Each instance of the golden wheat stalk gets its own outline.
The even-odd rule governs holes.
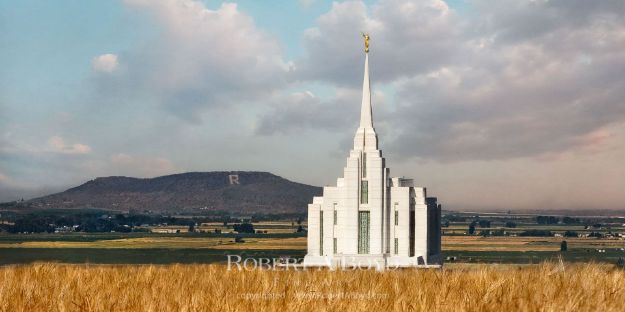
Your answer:
[[[562,266],[556,263],[522,267],[489,265],[461,266],[443,270],[351,271],[308,270],[304,271],[228,271],[224,265],[122,265],[118,266],[100,265],[39,264],[0,267],[0,311],[243,311],[247,310],[262,311],[453,311],[622,311],[625,306],[625,272],[604,264],[583,264]]]

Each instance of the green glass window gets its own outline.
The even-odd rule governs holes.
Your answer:
[[[366,153],[363,153],[362,166],[362,177],[365,178],[367,177],[366,168],[366,161],[367,163]]]
[[[359,211],[358,216],[359,229],[358,236],[358,254],[369,254],[369,237],[370,219],[370,215],[369,211]]]
[[[394,212],[394,223],[397,227],[398,223],[398,212],[396,209]]]
[[[333,253],[336,254],[337,254],[337,238],[333,238]]]
[[[397,254],[398,254],[398,238],[394,238],[394,253]]]
[[[361,182],[361,199],[360,203],[363,204],[368,204],[368,181],[364,180],[362,181]]]
[[[323,255],[323,211],[320,211],[320,255]]]

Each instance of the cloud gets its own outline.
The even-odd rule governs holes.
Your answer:
[[[87,145],[78,143],[70,144],[65,142],[63,138],[58,136],[54,136],[49,139],[47,143],[48,145],[49,151],[57,153],[70,154],[87,154],[91,152],[91,147]]]
[[[480,12],[486,16],[497,15],[499,20],[480,19],[469,25],[482,31],[480,36],[466,35],[463,62],[439,68],[426,74],[418,75],[398,84],[398,104],[393,121],[406,126],[398,128],[399,136],[391,144],[391,149],[406,157],[415,156],[442,160],[503,159],[522,157],[539,157],[551,153],[560,153],[583,148],[582,142],[606,143],[607,137],[597,141],[597,133],[606,126],[625,122],[625,82],[619,73],[625,71],[625,24],[618,16],[625,11],[620,4],[586,12],[576,7],[581,1],[567,5],[550,1],[524,3],[524,10],[541,15],[545,12],[563,19],[574,15],[580,17],[576,23],[561,22],[553,24],[545,23],[537,33],[523,28],[533,22],[519,16],[512,3],[507,9],[496,5],[492,11]]]
[[[6,175],[1,172],[0,173],[0,184],[2,185],[13,184],[12,179],[10,178]]]
[[[20,181],[0,171],[0,202],[14,201],[22,199],[26,199],[52,193],[60,190],[59,186],[53,187],[49,187],[40,185],[41,180],[28,182],[24,181]]]
[[[12,178],[5,174],[0,171],[0,202],[12,200],[16,200],[20,199],[21,194],[25,193],[24,189],[28,189],[28,186],[22,184],[16,181]]]
[[[71,90],[61,97],[40,103],[51,110],[27,110],[30,98],[12,98],[12,93],[0,93],[0,171],[29,187],[41,185],[75,185],[94,176],[111,175],[151,176],[169,173],[173,170],[221,170],[225,168],[273,171],[313,184],[334,183],[335,174],[340,171],[358,120],[363,59],[361,30],[371,33],[370,69],[372,78],[374,119],[381,146],[394,172],[413,176],[450,204],[463,208],[472,195],[476,206],[511,207],[521,202],[527,207],[603,205],[619,208],[623,175],[620,164],[624,155],[625,99],[625,2],[619,0],[465,1],[457,12],[453,1],[425,0],[420,1],[394,0],[337,2],[302,35],[303,53],[292,62],[286,60],[276,37],[260,29],[251,17],[231,3],[210,9],[197,0],[127,0],[125,5],[147,21],[150,32],[141,32],[141,40],[126,42],[126,48],[115,47],[116,62],[93,59],[90,91],[81,89],[76,102]],[[67,157],[92,149],[82,143],[87,137],[94,150],[84,157]],[[308,163],[319,170],[303,172],[300,163]],[[55,114],[55,108],[72,113],[73,119]],[[51,133],[61,136],[47,143]]]
[[[95,71],[100,72],[110,73],[116,70],[119,65],[118,56],[114,54],[104,54],[94,58],[92,62],[92,66]]]
[[[270,109],[260,116],[255,130],[258,135],[266,135],[281,134],[285,135],[300,134],[308,130],[324,131],[349,136],[357,129],[360,112],[362,92],[356,89],[346,88],[337,88],[335,94],[326,99],[318,97],[309,91],[292,93],[287,95],[279,95],[272,99]],[[384,127],[384,118],[388,113],[383,94],[379,92],[372,94],[372,100],[377,108],[375,117],[379,117],[380,122],[376,123],[376,128]]]
[[[331,10],[318,18],[316,27],[308,29],[303,37],[307,53],[305,57],[295,61],[294,79],[324,81],[346,86],[358,86],[362,72],[361,60],[363,47],[360,31],[369,32],[371,37],[370,58],[372,64],[371,73],[376,82],[388,82],[400,78],[429,71],[449,62],[454,62],[455,51],[459,46],[458,35],[455,27],[457,18],[444,2],[439,0],[412,1],[384,0],[370,9],[361,1],[334,2]]]
[[[338,89],[336,95],[330,100],[323,100],[316,96],[311,91],[291,93],[285,96],[280,96],[274,99],[272,107],[269,111],[260,117],[256,130],[256,134],[266,135],[270,135],[278,133],[288,134],[311,129],[326,131],[346,130],[346,126],[354,124],[358,118],[358,114],[359,107],[354,100],[361,96],[357,91],[348,89]]]
[[[289,66],[282,58],[281,46],[274,37],[256,27],[251,17],[240,12],[236,4],[225,3],[215,10],[208,9],[200,1],[182,0],[148,1],[130,0],[125,3],[130,7],[151,17],[159,31],[159,35],[146,40],[145,44],[131,48],[119,54],[124,58],[124,71],[112,76],[99,76],[96,80],[98,89],[116,102],[141,102],[156,103],[167,111],[188,121],[200,122],[201,114],[211,108],[228,109],[244,103],[255,103],[258,98],[265,96],[286,85],[286,76]]]
[[[126,175],[133,175],[143,177],[149,177],[158,176],[166,174],[170,174],[176,172],[176,168],[172,162],[165,158],[158,158],[133,156],[123,153],[120,153],[110,156],[110,168],[106,171],[113,172],[119,172]]]
[[[625,2],[618,0],[606,0],[598,2],[592,2],[580,0],[524,1],[514,1],[508,0],[495,2],[483,0],[477,0],[472,3],[480,13],[480,25],[475,25],[475,31],[483,33],[490,32],[496,40],[502,43],[510,42],[515,43],[537,39],[559,30],[566,31],[590,26],[599,20],[619,18],[619,12],[625,11]]]
[[[611,138],[597,135],[606,126],[625,122],[625,80],[621,78],[625,68],[625,24],[621,17],[625,12],[623,1],[606,1],[596,6],[584,1],[498,1],[495,5],[490,1],[473,1],[471,14],[458,15],[442,1],[432,0],[423,1],[383,0],[369,7],[361,2],[334,3],[331,10],[318,19],[316,26],[305,33],[306,56],[295,62],[294,78],[304,81],[314,81],[358,89],[362,74],[361,57],[356,51],[362,50],[362,42],[355,30],[365,30],[371,33],[370,69],[373,89],[385,82],[394,89],[393,108],[382,116],[394,127],[382,144],[394,155],[404,158],[414,157],[450,161],[505,159],[524,157],[541,157],[548,154],[580,149],[588,142],[605,143]],[[287,108],[275,112],[270,118],[275,121],[313,113],[320,104],[316,102],[304,104],[296,100]],[[336,118],[322,113],[297,126],[311,128],[331,122]],[[376,115],[376,122],[384,121]]]

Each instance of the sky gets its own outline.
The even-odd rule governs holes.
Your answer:
[[[0,201],[26,199],[66,189],[97,177],[117,175],[147,177],[190,171],[256,170],[268,171],[293,181],[316,185],[333,185],[341,174],[358,124],[364,56],[360,31],[371,33],[370,69],[374,124],[392,176],[411,177],[448,209],[468,210],[561,209],[624,209],[625,172],[625,2],[621,0],[472,0],[270,1],[129,0],[119,1],[42,0],[0,1]]]

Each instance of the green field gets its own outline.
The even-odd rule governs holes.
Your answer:
[[[239,235],[229,234],[183,233],[173,234],[139,233],[68,233],[64,234],[0,234],[0,265],[46,261],[68,263],[141,264],[194,263],[208,263],[225,262],[228,255],[239,255],[243,257],[274,258],[285,256],[300,258],[306,254],[306,238],[302,233],[246,234]],[[512,263],[527,264],[560,258],[570,262],[584,262],[589,261],[613,263],[620,257],[625,257],[625,241],[612,239],[568,238],[569,251],[559,252],[562,238],[546,237],[492,237],[470,236],[443,236],[443,257],[449,257],[448,263]],[[243,242],[235,242],[235,236],[243,237]]]
[[[216,263],[227,262],[227,255],[239,255],[243,258],[249,257],[254,258],[277,258],[285,256],[300,258],[305,255],[305,250],[256,250],[252,249],[244,250],[238,249],[232,250],[224,249],[220,250],[212,249],[194,249],[178,248],[174,249],[154,248],[128,249],[122,248],[0,248],[0,265],[40,262],[81,263],[104,264],[160,264],[183,263]]]
[[[467,263],[494,263],[517,264],[536,264],[548,260],[558,260],[561,256],[563,260],[569,262],[598,262],[615,263],[621,257],[625,257],[625,252],[613,250],[606,250],[606,252],[600,254],[595,252],[583,250],[570,250],[566,252],[552,251],[448,251],[444,252],[444,257],[458,257],[454,262]]]
[[[221,222],[198,223],[193,232],[188,232],[189,226],[159,225],[137,227],[141,232],[122,233],[118,232],[88,233],[83,232],[24,234],[0,233],[0,264],[10,264],[46,261],[66,263],[142,264],[193,263],[208,263],[225,262],[228,255],[240,255],[244,257],[273,258],[284,256],[300,258],[306,254],[306,232],[296,233],[299,223],[291,221],[261,221],[253,224],[256,234],[235,233],[232,225]],[[442,240],[443,255],[447,263],[482,263],[525,264],[538,263],[545,260],[561,259],[568,262],[595,262],[614,263],[621,257],[625,258],[625,241],[620,235],[625,232],[621,218],[590,219],[581,224],[536,224],[531,216],[497,215],[480,216],[478,220],[490,220],[489,227],[476,226],[474,235],[466,235],[470,225],[477,217],[472,214],[456,215],[457,219],[442,229],[444,234]],[[550,231],[553,236],[521,236],[528,230]],[[611,235],[599,238],[583,236],[592,232]],[[576,232],[582,237],[562,237],[567,230]],[[562,253],[559,246],[563,240],[567,240],[568,250]],[[509,220],[515,221],[515,228],[504,227]],[[588,227],[600,222],[600,227]],[[503,231],[504,235],[491,235]]]

